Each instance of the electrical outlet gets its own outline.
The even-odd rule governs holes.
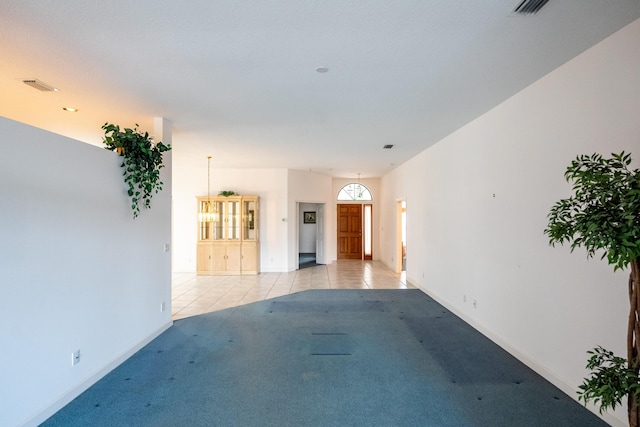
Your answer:
[[[477,308],[477,301],[475,298],[473,301],[473,307],[476,308]]]
[[[80,361],[80,350],[77,350],[72,353],[72,357],[71,364],[73,366],[77,365]]]
[[[165,311],[165,304],[166,303],[162,302],[160,307],[160,311],[163,312]]]
[[[168,253],[170,249],[170,245],[169,243],[165,243],[164,246],[164,250],[165,254],[167,251]]]
[[[467,299],[466,294],[464,294],[463,297],[463,302],[466,303]]]

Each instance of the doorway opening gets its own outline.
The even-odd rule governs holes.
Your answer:
[[[373,205],[369,203],[354,204],[337,204],[337,259],[346,259],[373,260],[372,250],[373,244]],[[338,201],[356,201],[364,202],[373,200],[370,190],[358,181],[350,183],[342,187],[337,198]]]
[[[312,267],[326,263],[324,252],[324,203],[298,203],[299,218],[298,225],[298,269]]]
[[[363,218],[362,215],[362,204],[337,204],[337,259],[348,259],[363,260],[362,227]]]
[[[337,242],[338,246],[337,255],[337,259],[344,259],[373,260],[372,250],[373,244],[373,204],[337,204]]]
[[[406,200],[397,201],[396,212],[396,236],[397,240],[396,249],[396,272],[406,271],[406,257],[407,253],[406,234]]]

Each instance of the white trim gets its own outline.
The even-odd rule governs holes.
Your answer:
[[[47,407],[28,419],[23,425],[25,427],[35,427],[44,422],[53,415],[113,370],[168,329],[173,325],[173,321],[170,321],[145,339],[118,357],[87,379],[54,401]]]
[[[572,399],[577,401],[576,395],[577,389],[565,382],[557,375],[523,353],[498,336],[494,334],[471,318],[462,313],[442,299],[419,286],[412,283],[410,284],[414,286],[436,301],[465,322],[520,361],[558,388]],[[597,416],[602,419],[613,427],[628,427],[628,422],[617,417],[613,414],[606,412],[600,415],[597,409],[592,404],[585,407]],[[410,283],[408,279],[406,283]]]

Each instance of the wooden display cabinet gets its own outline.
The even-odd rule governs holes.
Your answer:
[[[249,196],[209,197],[198,197],[198,231],[197,254],[197,274],[204,275],[241,275],[258,274],[260,270],[259,255],[259,196]]]

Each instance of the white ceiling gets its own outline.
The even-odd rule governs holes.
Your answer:
[[[343,177],[377,177],[402,163],[640,16],[640,0],[551,0],[537,15],[517,16],[511,13],[520,0],[199,0],[182,1],[166,0],[1,0],[0,5],[0,115],[99,145],[105,121],[131,127],[136,123],[151,131],[153,117],[162,116],[172,121],[174,150],[206,168],[206,155],[213,155],[212,167],[276,167],[311,170]],[[21,78],[36,78],[60,88],[60,92],[40,92],[21,83]],[[79,113],[64,113],[62,106],[78,107]],[[322,65],[330,69],[323,74],[314,71]],[[394,144],[393,150],[382,150],[384,144]]]

